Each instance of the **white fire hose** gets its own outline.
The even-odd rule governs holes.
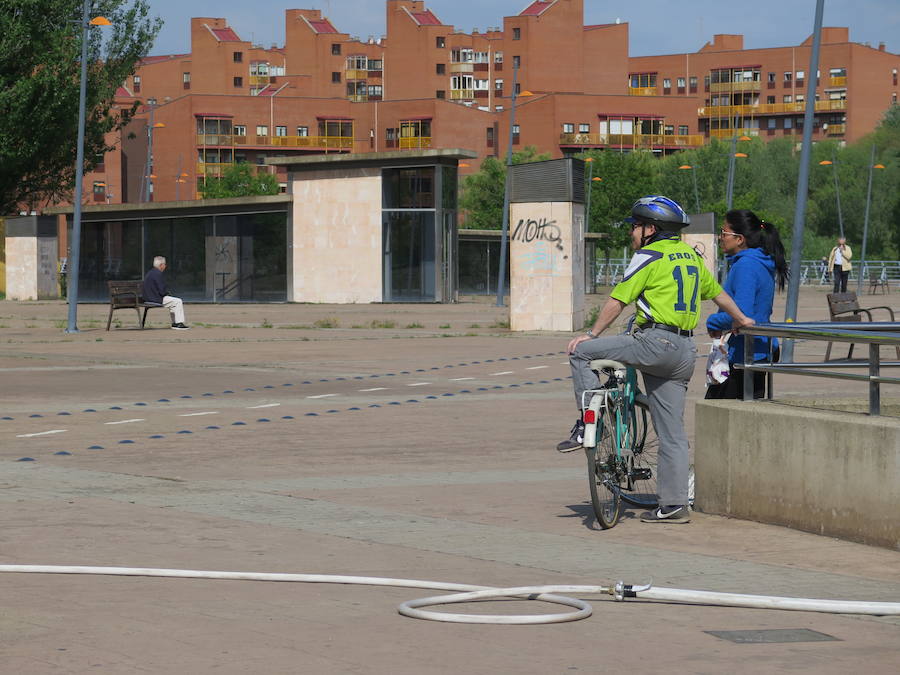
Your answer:
[[[398,608],[399,613],[408,617],[446,622],[492,624],[534,624],[557,623],[579,620],[591,616],[593,607],[583,600],[556,594],[563,593],[586,595],[612,595],[618,601],[635,598],[691,604],[872,615],[900,615],[900,602],[874,602],[812,599],[713,592],[626,584],[620,581],[611,586],[571,585],[554,585],[499,588],[419,580],[337,575],[236,572],[144,568],[38,565],[0,565],[0,573],[76,574],[259,581],[326,583],[423,588],[456,592],[449,594],[404,602]],[[578,611],[553,614],[509,615],[480,615],[445,613],[420,609],[424,607],[457,603],[511,598],[541,601],[571,607]]]

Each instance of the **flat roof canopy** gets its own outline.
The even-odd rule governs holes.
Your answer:
[[[474,159],[479,155],[474,151],[462,149],[423,149],[421,150],[410,150],[364,153],[340,153],[291,157],[274,157],[266,159],[266,163],[272,165],[285,166],[291,171],[318,170],[332,168],[337,169],[349,166],[362,167],[395,166],[399,164],[412,165],[446,164],[454,161]]]

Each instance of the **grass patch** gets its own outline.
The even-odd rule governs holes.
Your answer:
[[[438,326],[439,329],[450,329],[452,325],[448,324],[443,324]]]
[[[373,320],[370,324],[370,328],[375,329],[392,329],[396,327],[396,322],[392,320]]]
[[[583,327],[586,329],[591,329],[595,323],[600,311],[601,307],[599,305],[592,308],[586,315],[585,322]]]
[[[472,324],[467,328],[472,329],[479,329],[481,328],[480,324],[476,323]]]
[[[510,328],[510,324],[509,320],[500,320],[490,325],[490,328],[508,329]]]
[[[261,328],[266,328],[270,329],[273,328],[273,325],[268,319],[264,318],[263,319],[260,325]]]
[[[420,329],[425,327],[422,324],[415,322],[405,326],[405,328],[410,329]]]
[[[313,325],[317,328],[323,329],[328,328],[336,328],[340,326],[338,319],[334,317],[327,317],[323,319],[316,320]]]
[[[306,329],[310,329],[311,326],[303,324],[295,324],[293,325],[279,325],[277,329],[291,329],[295,330]]]

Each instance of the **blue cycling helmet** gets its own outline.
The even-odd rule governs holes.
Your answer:
[[[636,223],[644,223],[657,226],[661,230],[676,233],[691,223],[686,211],[675,201],[662,195],[652,195],[641,198],[634,203],[631,210],[631,217],[626,218],[626,222]]]

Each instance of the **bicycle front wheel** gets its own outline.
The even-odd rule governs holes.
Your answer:
[[[616,447],[616,435],[613,414],[606,412],[598,422],[598,441],[595,447],[586,449],[590,490],[592,505],[597,521],[603,529],[609,529],[615,526],[621,514],[621,495],[619,479],[619,457]]]
[[[651,422],[648,409],[643,404],[635,402],[628,420],[628,438],[623,451],[627,472],[625,489],[621,493],[622,499],[634,506],[650,508],[658,506],[657,459],[659,442]]]

